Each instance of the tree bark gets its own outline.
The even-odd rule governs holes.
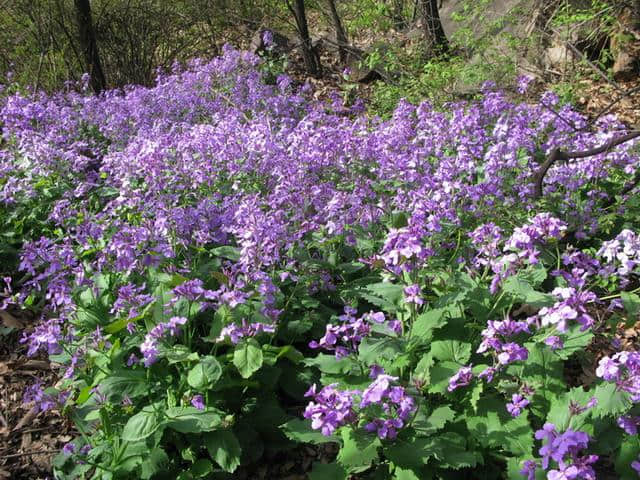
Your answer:
[[[336,35],[336,39],[339,46],[339,51],[340,61],[344,63],[347,57],[347,52],[346,47],[348,44],[348,40],[339,15],[334,0],[327,0],[329,6],[330,12]]]
[[[95,93],[98,94],[106,88],[106,80],[101,63],[93,25],[90,4],[89,0],[74,0],[79,33],[79,41],[84,54],[87,70],[87,72],[90,76],[91,85]]]
[[[296,22],[298,32],[301,42],[301,50],[306,69],[309,74],[315,77],[319,77],[321,67],[318,55],[313,47],[309,33],[306,15],[304,0],[294,0],[293,5],[287,0],[287,5],[293,14]]]
[[[634,27],[636,31],[640,31],[640,0],[633,0],[632,5],[632,17],[633,27]]]
[[[449,49],[449,44],[446,35],[442,26],[441,20],[439,15],[438,0],[422,0],[422,11],[426,42],[428,51],[436,54],[446,53]]]
[[[400,31],[406,28],[407,24],[404,15],[404,0],[393,0],[392,5],[392,16],[394,24],[395,31]]]

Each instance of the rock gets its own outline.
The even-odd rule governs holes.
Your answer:
[[[640,32],[630,9],[625,9],[618,18],[617,29],[611,34],[611,49],[614,59],[614,63],[612,67],[612,72],[615,80],[630,80],[640,75]]]
[[[294,48],[295,44],[285,35],[274,31],[261,28],[253,34],[249,49],[251,52],[256,54],[261,53],[271,52],[277,55],[285,54],[290,52]],[[264,33],[268,31],[271,32],[273,39],[273,46],[271,50],[267,50],[266,46],[263,39]]]

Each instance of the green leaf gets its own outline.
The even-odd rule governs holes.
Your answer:
[[[243,378],[249,378],[255,372],[261,368],[263,361],[263,353],[258,343],[254,339],[250,339],[242,343],[237,346],[234,352],[233,363],[236,367]]]
[[[399,438],[395,439],[393,443],[386,445],[383,450],[385,457],[398,467],[418,470],[426,464],[431,457],[435,455],[437,447],[437,437],[426,438],[424,437],[419,437],[408,440]]]
[[[483,398],[478,403],[478,413],[474,415],[469,412],[467,416],[467,426],[471,435],[485,447],[501,448],[516,455],[523,456],[532,455],[532,451],[534,442],[533,431],[528,421],[526,412],[515,418],[511,417],[506,410],[505,403],[496,398]]]
[[[400,467],[396,467],[394,471],[394,475],[393,480],[422,480],[414,472],[413,470],[409,469],[404,469]]]
[[[141,465],[141,473],[140,475],[143,480],[147,480],[151,478],[156,474],[167,470],[167,466],[169,463],[169,459],[165,451],[159,447],[155,447],[146,455],[144,460]]]
[[[314,462],[311,473],[309,475],[310,480],[347,480],[347,473],[344,467],[336,463],[331,463],[327,464],[318,462]]]
[[[446,423],[451,421],[456,417],[456,412],[446,405],[437,408],[430,413],[428,418],[422,408],[419,410],[413,423],[414,428],[418,431],[421,436],[430,436],[443,428]]]
[[[430,382],[427,390],[431,393],[445,393],[449,384],[449,380],[461,367],[459,364],[448,361],[440,362],[432,367],[430,371]]]
[[[211,253],[219,257],[225,258],[234,261],[238,261],[241,255],[240,251],[237,247],[229,246],[222,246],[211,249]]]
[[[400,353],[404,351],[404,343],[401,339],[390,337],[372,338],[374,337],[365,337],[359,346],[358,351],[358,357],[361,362],[368,366],[374,364],[374,363],[379,364],[381,359],[388,360],[392,360],[397,357]]]
[[[211,461],[207,459],[199,459],[190,467],[189,472],[196,478],[202,478],[208,476],[213,470],[213,465]]]
[[[240,464],[241,448],[239,441],[231,430],[226,429],[219,430],[206,434],[204,438],[207,449],[212,459],[226,472],[233,473]]]
[[[606,382],[596,386],[594,395],[597,399],[598,403],[593,409],[594,418],[601,418],[609,416],[616,416],[627,411],[632,405],[627,392],[622,391],[617,388],[615,383]]]
[[[210,408],[203,410],[199,410],[194,407],[183,407],[175,407],[169,408],[164,412],[167,418],[166,423],[167,426],[181,433],[198,433],[210,431],[220,426],[222,422],[221,412],[215,409]]]
[[[564,347],[555,351],[555,352],[561,359],[566,360],[573,354],[579,351],[583,351],[591,342],[594,336],[591,329],[584,331],[580,331],[581,327],[580,325],[575,325],[567,331],[567,336],[564,340]]]
[[[203,390],[211,388],[220,378],[222,374],[222,367],[216,358],[212,356],[206,356],[201,359],[199,363],[192,368],[188,373],[187,380],[188,384],[192,387],[199,390]]]
[[[533,343],[525,343],[524,346],[529,350],[529,356],[527,360],[524,364],[515,364],[508,367],[508,373],[515,375],[536,390],[531,405],[531,411],[541,418],[545,418],[552,399],[561,394],[567,390],[564,379],[563,363],[558,355],[551,351],[549,347],[543,344]]]
[[[429,310],[419,315],[413,324],[411,330],[411,337],[427,341],[431,339],[433,334],[433,331],[445,325],[449,317],[452,313],[452,307],[444,307]]]
[[[176,344],[166,349],[163,352],[164,357],[167,359],[170,365],[178,363],[197,361],[199,358],[198,352],[192,352],[186,345]]]
[[[554,296],[536,291],[529,280],[523,275],[518,274],[509,277],[503,282],[502,287],[503,291],[512,295],[517,301],[540,308],[553,305],[555,302]]]
[[[637,472],[631,467],[631,463],[637,460],[640,453],[640,438],[637,436],[626,436],[615,459],[615,467],[616,471],[620,476],[620,480],[634,480],[638,478]]]
[[[344,427],[341,431],[342,445],[337,458],[338,462],[349,470],[358,467],[369,467],[378,457],[377,449],[381,446],[380,440],[376,437],[357,431],[350,427]]]
[[[295,418],[280,426],[280,428],[287,437],[291,440],[302,443],[321,444],[331,442],[337,442],[340,440],[334,435],[326,436],[317,430],[312,429],[309,421]]]
[[[340,359],[336,359],[335,355],[320,354],[315,357],[305,359],[303,363],[307,366],[313,366],[319,369],[321,372],[331,374],[341,374],[350,372],[356,365],[352,358],[348,357],[344,357]]]
[[[631,325],[636,322],[640,313],[640,296],[634,293],[622,292],[621,297],[622,302],[629,319],[628,319],[627,323]]]
[[[124,426],[121,436],[123,440],[130,442],[136,442],[144,439],[152,435],[162,424],[153,408],[150,406],[146,406],[139,412],[130,418]]]
[[[442,361],[448,361],[455,362],[461,365],[466,364],[471,355],[471,344],[467,342],[463,342],[456,340],[439,340],[432,342],[431,353],[435,359]]]
[[[570,412],[569,407],[572,402],[581,407],[585,407],[590,400],[594,395],[594,393],[585,391],[582,387],[576,387],[551,400],[551,407],[547,416],[547,422],[553,423],[557,427],[558,431],[564,431],[571,427],[577,430],[584,422],[585,417],[593,413],[591,408],[582,413],[577,415]]]
[[[108,401],[112,403],[120,403],[126,394],[131,400],[149,394],[149,386],[144,372],[137,370],[116,370],[112,375],[107,377],[99,383],[100,388],[100,392],[106,396]]]

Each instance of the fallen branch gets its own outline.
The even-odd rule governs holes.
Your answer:
[[[39,451],[34,451],[4,455],[0,455],[0,459],[6,459],[19,457],[24,456],[36,455],[53,453],[57,453],[60,451],[58,450],[37,450]]]
[[[558,148],[553,149],[545,161],[536,172],[533,177],[534,181],[534,193],[533,198],[538,199],[542,197],[543,191],[543,184],[545,175],[552,165],[558,161],[567,161],[570,159],[586,158],[607,152],[617,146],[640,136],[640,131],[635,131],[613,139],[601,146],[589,150],[573,152],[566,152]],[[626,193],[635,187],[633,184]],[[628,184],[622,191],[626,190],[629,186]]]

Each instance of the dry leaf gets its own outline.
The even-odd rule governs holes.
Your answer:
[[[3,310],[0,310],[0,317],[4,326],[10,328],[17,328],[19,329],[24,328],[24,324],[19,320],[15,317],[9,313]]]
[[[33,406],[16,425],[13,429],[13,431],[17,431],[20,430],[26,425],[33,421],[37,416],[39,411],[38,407]]]

